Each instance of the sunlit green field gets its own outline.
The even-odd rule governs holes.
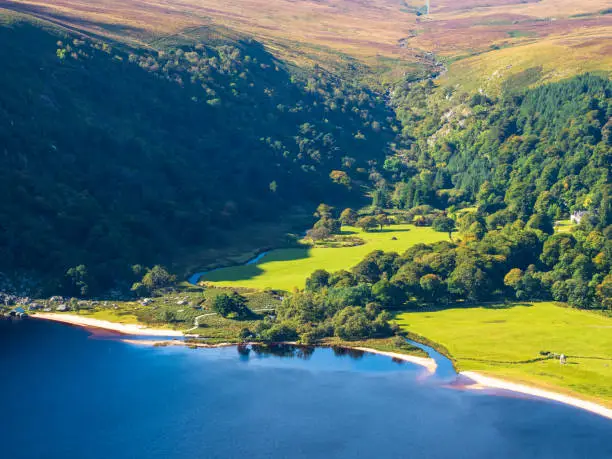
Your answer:
[[[472,370],[510,379],[552,388],[557,388],[580,395],[586,395],[612,407],[612,319],[596,313],[562,307],[550,302],[448,309],[432,312],[409,312],[398,315],[397,321],[403,329],[423,336],[445,347],[450,353],[460,371]],[[555,359],[526,362],[530,360],[542,358],[540,351],[568,355],[567,364],[562,365]]]
[[[356,228],[344,227],[342,233],[359,236],[367,242],[363,245],[351,247],[335,248],[311,248],[307,246],[296,248],[279,249],[271,251],[258,264],[224,268],[209,273],[201,278],[201,281],[212,282],[221,286],[237,286],[260,289],[274,289],[291,291],[294,287],[303,288],[307,277],[316,269],[324,269],[331,272],[343,269],[349,269],[361,261],[365,255],[374,250],[394,251],[400,253],[416,243],[430,243],[448,239],[448,234],[436,232],[428,227],[419,227],[407,225],[394,225],[380,231],[364,232]]]
[[[556,222],[555,223],[555,233],[562,233],[571,232],[571,231],[575,225],[574,223],[573,223],[568,219],[564,220],[560,220]]]

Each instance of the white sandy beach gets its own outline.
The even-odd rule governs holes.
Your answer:
[[[490,388],[501,389],[559,402],[589,411],[607,418],[612,419],[612,410],[601,405],[574,397],[551,391],[546,390],[531,386],[515,383],[508,381],[483,375],[479,373],[471,371],[463,371],[460,374],[474,381],[476,385],[465,387],[469,389],[475,389]]]
[[[409,362],[425,367],[429,372],[433,374],[435,372],[437,365],[434,359],[428,358],[415,356],[392,352],[381,351],[374,349],[363,347],[355,347],[351,349],[355,349],[370,353],[387,356],[393,358]]]
[[[154,336],[183,336],[182,332],[174,330],[149,328],[143,325],[131,324],[123,324],[82,316],[70,314],[50,313],[35,313],[30,316],[34,318],[54,321],[84,327],[98,328],[117,332],[123,334],[131,335]]]
[[[181,346],[203,348],[219,348],[226,347],[237,346],[237,343],[228,343],[230,342],[213,344],[201,343],[187,342],[183,340],[155,340],[125,339],[120,340],[125,343],[143,346]]]

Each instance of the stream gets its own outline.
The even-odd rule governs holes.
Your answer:
[[[187,281],[191,284],[196,285],[202,276],[211,272],[216,271],[220,269],[224,269],[226,267],[221,267],[205,271],[197,272],[192,275],[188,277]],[[244,263],[244,265],[251,265],[256,264],[264,258],[270,251],[265,251],[258,254],[258,255]]]

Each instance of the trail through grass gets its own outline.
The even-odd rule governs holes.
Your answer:
[[[303,288],[306,278],[316,269],[324,269],[331,272],[343,269],[349,269],[358,263],[369,253],[375,250],[392,251],[401,253],[411,246],[418,243],[431,243],[448,239],[448,234],[436,232],[431,228],[404,224],[390,226],[382,231],[364,232],[354,227],[343,227],[343,234],[357,236],[364,240],[365,244],[359,246],[336,248],[308,247],[290,248],[273,250],[257,264],[223,268],[204,275],[200,281],[213,282],[219,286],[236,286],[260,289],[274,289],[291,291],[294,287]]]
[[[596,313],[563,307],[551,302],[541,302],[494,306],[471,307],[435,311],[402,313],[397,316],[397,322],[403,329],[423,336],[445,347],[450,353],[460,371],[467,370],[481,371],[492,375],[547,387],[558,388],[571,392],[591,397],[612,407],[612,319]],[[568,355],[567,365],[561,365],[557,359],[544,360],[541,351]]]

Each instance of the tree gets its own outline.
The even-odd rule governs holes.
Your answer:
[[[526,227],[532,229],[539,230],[547,234],[551,235],[554,233],[554,229],[552,219],[546,214],[538,214],[536,213],[531,216],[527,223]]]
[[[349,306],[343,309],[336,314],[333,319],[334,330],[336,335],[340,338],[346,340],[358,340],[368,338],[372,331],[371,323],[362,307]]]
[[[608,274],[596,288],[596,294],[598,298],[601,303],[603,308],[612,309],[612,274]]]
[[[358,216],[356,212],[352,209],[351,208],[347,208],[342,211],[342,212],[339,219],[342,225],[354,226],[357,221],[358,217]]]
[[[330,173],[330,177],[334,183],[337,183],[342,185],[350,189],[351,187],[351,180],[347,173],[343,171],[338,170],[334,170]]]
[[[317,208],[315,214],[313,215],[321,219],[331,218],[332,217],[333,207],[323,203],[321,203]]]
[[[486,287],[486,274],[472,261],[464,261],[455,268],[448,280],[448,288],[451,293],[461,298],[467,299],[471,301],[475,301],[484,297],[488,293]]]
[[[247,306],[247,301],[245,297],[233,291],[230,295],[224,293],[216,296],[213,300],[211,309],[224,317],[233,319],[242,320],[252,316],[252,311]]]
[[[271,342],[277,342],[296,341],[299,337],[295,327],[287,323],[281,323],[273,325],[269,328],[265,330],[260,334],[260,338],[264,341]]]
[[[77,267],[71,268],[67,270],[65,276],[68,282],[68,291],[70,295],[79,296],[85,296],[89,293],[88,278],[88,273],[86,265],[78,265]]]
[[[420,279],[419,283],[425,300],[430,302],[438,300],[444,295],[445,291],[445,286],[443,281],[438,275],[434,274],[426,274]]]
[[[142,283],[151,290],[161,289],[173,285],[176,281],[176,276],[170,274],[163,266],[157,265],[151,269],[143,276]]]
[[[386,214],[382,213],[377,215],[376,216],[376,223],[380,226],[380,230],[381,232],[384,226],[388,226],[392,224],[392,221]]]
[[[518,289],[523,278],[523,274],[522,270],[517,268],[513,268],[505,275],[504,280],[504,285],[516,290]]]
[[[317,221],[313,227],[314,229],[323,228],[327,229],[331,234],[335,234],[339,232],[341,227],[339,220],[329,217],[323,217],[318,221]]]
[[[402,289],[395,284],[385,279],[382,279],[372,286],[372,294],[375,300],[387,308],[400,308],[406,300],[406,297]]]
[[[433,229],[438,232],[447,232],[451,241],[452,239],[452,233],[455,228],[455,224],[454,220],[448,217],[444,216],[438,216],[433,221]]]
[[[368,232],[377,227],[378,223],[375,217],[371,216],[366,216],[359,219],[356,224],[357,226],[358,227],[367,232]]]
[[[610,199],[609,193],[607,189],[605,189],[602,198],[598,214],[599,218],[599,227],[602,229],[612,224],[612,199]]]
[[[328,239],[331,235],[331,231],[326,227],[322,226],[320,227],[311,229],[306,232],[306,236],[316,242],[317,241]]]
[[[163,313],[163,321],[166,323],[171,323],[175,322],[177,318],[175,312],[171,310],[167,309],[165,309]]]
[[[329,285],[330,273],[325,270],[320,269],[315,271],[306,279],[305,286],[306,291],[315,291],[320,289]]]

